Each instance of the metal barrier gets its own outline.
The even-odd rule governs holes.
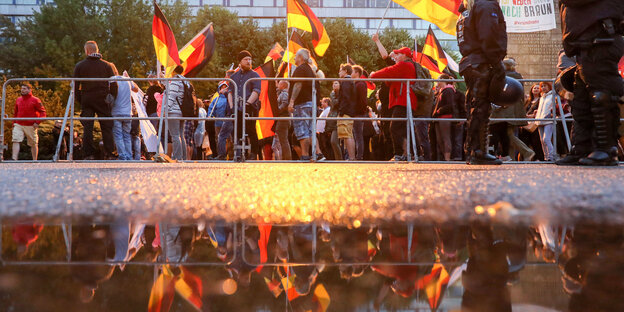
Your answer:
[[[316,161],[316,122],[320,120],[383,121],[407,121],[406,133],[407,147],[405,152],[408,162],[437,163],[446,163],[442,161],[423,161],[418,159],[418,146],[415,133],[414,122],[418,121],[433,122],[466,122],[466,118],[431,118],[413,117],[410,97],[407,97],[407,116],[402,118],[334,117],[317,117],[317,110],[316,101],[317,97],[316,82],[331,81],[350,81],[354,82],[363,81],[402,82],[408,90],[411,83],[422,82],[462,82],[462,79],[395,79],[327,78],[251,78],[244,83],[242,93],[242,99],[247,99],[247,87],[250,82],[257,81],[278,81],[283,80],[295,82],[311,81],[313,109],[312,117],[249,117],[246,112],[246,105],[239,106],[239,101],[233,99],[234,113],[229,117],[219,118],[175,117],[168,116],[168,112],[162,104],[160,117],[74,117],[75,99],[75,81],[133,81],[137,82],[150,81],[163,81],[166,88],[171,81],[229,81],[234,89],[234,94],[239,95],[239,88],[233,80],[225,78],[13,78],[4,82],[2,90],[2,104],[0,116],[0,162],[3,161],[3,152],[6,148],[4,140],[4,122],[22,120],[56,120],[60,117],[32,118],[11,118],[5,117],[6,94],[6,87],[10,82],[31,81],[70,81],[71,88],[67,106],[63,118],[61,132],[57,144],[53,162],[59,161],[58,157],[66,125],[70,126],[69,133],[73,134],[74,121],[99,120],[159,120],[159,126],[157,131],[159,140],[165,143],[163,149],[167,154],[167,136],[169,120],[218,121],[232,121],[234,125],[233,130],[234,154],[240,156],[240,161],[245,161],[246,141],[246,121],[275,120],[312,120],[311,155],[312,161]],[[569,149],[571,149],[571,142],[566,120],[560,98],[553,89],[552,95],[552,118],[543,119],[527,118],[491,118],[490,121],[497,121],[510,122],[515,121],[532,122],[537,121],[552,122],[555,126],[553,130],[553,146],[557,154],[557,123],[561,122],[563,126],[564,136]],[[73,135],[69,135],[68,160],[73,162]],[[554,83],[554,79],[521,79],[520,82],[546,82]],[[238,143],[238,131],[239,113],[242,114],[241,139]],[[164,92],[163,103],[168,101],[169,92]],[[557,108],[561,114],[557,118]],[[196,162],[211,162],[209,161],[192,161]],[[236,156],[231,161],[238,160]]]
[[[73,133],[74,121],[99,120],[159,120],[159,126],[157,132],[159,141],[164,143],[163,149],[165,154],[167,153],[167,140],[168,124],[169,120],[226,121],[233,121],[234,125],[234,134],[236,137],[237,125],[237,115],[238,109],[234,108],[234,116],[222,118],[175,117],[169,117],[166,107],[168,100],[169,92],[165,91],[163,96],[161,108],[160,117],[99,117],[78,117],[74,117],[75,101],[75,85],[76,81],[82,82],[113,81],[143,82],[154,81],[161,81],[165,83],[165,90],[168,90],[169,83],[173,81],[228,81],[233,87],[236,93],[238,87],[233,80],[226,78],[13,78],[5,81],[2,87],[2,103],[0,111],[0,162],[3,162],[4,149],[7,148],[4,141],[4,121],[32,120],[41,121],[60,119],[59,117],[31,118],[11,118],[5,117],[6,95],[6,88],[9,83],[26,81],[49,82],[70,81],[70,93],[61,128],[61,132],[56,147],[56,151],[52,161],[54,162],[58,161],[58,155],[62,142],[67,123],[69,122],[69,127],[68,160],[73,162]]]

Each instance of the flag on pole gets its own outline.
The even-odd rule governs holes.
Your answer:
[[[179,56],[184,68],[183,76],[188,77],[196,77],[197,75],[205,66],[210,60],[214,52],[215,45],[214,30],[211,22],[210,24],[203,29],[179,51]]]
[[[439,27],[443,32],[456,36],[456,25],[460,14],[458,10],[462,0],[392,0],[396,3],[404,7],[408,10],[422,19],[432,23]]]
[[[300,35],[295,31],[292,35],[289,40],[288,46],[288,50],[289,52],[284,54],[282,60],[287,63],[295,64],[295,55],[298,50],[302,48],[306,48]]]
[[[290,276],[284,276],[281,281],[282,283],[283,289],[285,290],[288,300],[291,301],[299,297],[300,295],[298,294],[294,285],[295,275],[293,274],[288,275]]]
[[[430,25],[429,27],[428,33],[425,39],[425,43],[422,50],[422,54],[429,56],[437,63],[438,70],[442,73],[448,64],[448,59],[447,61],[446,55],[434,33]]]
[[[155,0],[154,3],[154,14],[152,28],[152,35],[157,59],[164,67],[168,77],[175,67],[180,64],[180,60],[177,46],[174,35],[168,22]]]
[[[427,69],[433,79],[438,79],[443,72],[439,70],[437,62],[430,57],[422,53],[422,47],[418,45],[415,39],[415,51],[413,58],[414,61],[418,63],[423,67]]]
[[[259,117],[274,117],[274,112],[277,112],[277,97],[275,81],[269,81],[263,80],[261,83],[261,91],[259,97],[261,105],[259,112]],[[273,127],[275,122],[274,120],[256,120],[256,129],[259,141],[260,140],[274,135]],[[260,75],[261,78],[274,77],[275,73],[273,61],[269,61],[254,70]]]
[[[278,43],[275,43],[273,47],[269,52],[267,56],[264,61],[265,63],[271,60],[277,61],[283,57],[285,51],[282,46]]]
[[[323,56],[325,53],[330,43],[330,39],[323,25],[309,7],[303,0],[287,0],[287,27],[291,27],[306,31],[312,34],[312,41],[314,48],[314,50],[318,56]]]

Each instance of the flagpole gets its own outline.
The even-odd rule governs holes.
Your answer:
[[[376,34],[380,33],[379,32],[379,30],[384,20],[389,9],[390,5],[392,1],[393,0],[389,0],[386,8],[383,15],[378,27],[376,31]]]

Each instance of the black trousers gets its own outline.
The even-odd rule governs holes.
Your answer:
[[[571,110],[574,120],[571,139],[575,151],[579,153],[586,153],[592,151],[595,145],[595,113],[597,108],[606,116],[606,126],[608,133],[607,143],[611,146],[615,146],[618,138],[617,129],[619,125],[619,107],[617,101],[613,100],[609,103],[599,104],[592,103],[592,93],[597,91],[606,93],[614,97],[624,96],[624,89],[621,77],[618,72],[618,63],[624,52],[624,39],[620,36],[616,36],[613,43],[597,45],[585,50],[581,50],[577,58],[578,67],[575,75],[574,92],[574,98],[571,104]],[[594,107],[598,104],[602,107]]]
[[[256,120],[246,120],[245,125],[245,132],[250,142],[251,153],[258,155],[260,155],[260,153],[256,128]],[[238,144],[242,135],[243,120],[242,111],[239,111],[237,121],[238,119],[236,144]],[[256,117],[256,114],[247,107],[246,112],[250,117]]]
[[[494,75],[492,70],[489,64],[482,64],[468,68],[461,73],[464,77],[467,85],[466,106],[468,112],[467,127],[465,146],[466,155],[475,150],[479,149],[480,131],[486,131],[489,122],[489,118],[491,111],[491,106],[489,98],[489,87]]]
[[[218,133],[216,133],[215,125],[215,121],[206,121],[205,124],[206,133],[208,134],[209,144],[213,156],[219,155],[218,154],[217,137]]]
[[[407,125],[406,121],[391,121],[390,129],[391,133],[394,155],[403,155],[404,152],[403,147],[403,141],[405,140],[407,133],[406,125]],[[407,108],[404,106],[394,106],[392,109],[392,118],[405,118],[407,115]]]
[[[98,117],[111,117],[111,113],[108,108],[105,102],[106,93],[82,93],[80,102],[82,107],[81,117],[93,117],[97,114]],[[94,120],[83,120],[81,123],[83,127],[83,146],[84,156],[86,157],[95,155],[95,151],[93,143],[93,132]],[[101,120],[99,122],[102,133],[102,138],[104,145],[106,156],[111,155],[114,150],[114,143],[112,133],[113,121],[105,121]]]

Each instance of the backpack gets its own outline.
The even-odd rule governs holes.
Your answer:
[[[424,99],[428,98],[432,95],[433,83],[431,82],[418,81],[410,84],[410,88],[412,92],[414,92],[417,98]],[[431,79],[431,76],[429,70],[425,68],[420,64],[416,62],[409,60],[414,65],[415,69],[416,77],[418,79]]]
[[[197,117],[197,111],[196,98],[192,84],[187,83],[183,81],[184,88],[183,93],[182,103],[180,103],[178,99],[178,104],[180,107],[183,117]]]

